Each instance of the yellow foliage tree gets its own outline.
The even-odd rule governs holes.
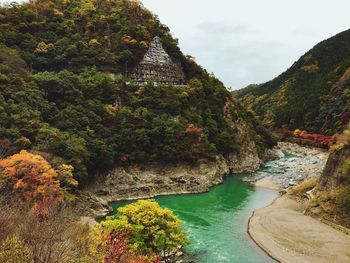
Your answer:
[[[45,54],[52,50],[56,49],[55,48],[54,44],[51,43],[47,44],[46,43],[42,41],[43,42],[39,42],[35,50],[35,53],[41,54]]]
[[[95,47],[95,48],[100,46],[101,45],[98,41],[97,39],[91,39],[89,42],[89,46],[94,47]]]
[[[79,10],[79,15],[83,17],[84,16],[92,12],[95,12],[96,10],[96,6],[95,0],[86,0],[81,2]]]
[[[104,239],[102,234],[107,235],[113,232],[117,234],[130,233],[130,237],[128,243],[133,251],[140,255],[148,256],[150,258],[154,258],[155,255],[160,255],[164,261],[167,256],[171,256],[172,254],[177,252],[179,247],[183,247],[188,243],[186,233],[182,227],[182,223],[169,209],[161,208],[157,202],[153,200],[140,200],[132,204],[119,208],[116,218],[110,217],[106,220],[95,226],[92,232],[92,239],[95,240],[95,245],[91,248],[91,252],[96,255],[100,255],[100,259],[102,258],[101,249],[103,250]]]

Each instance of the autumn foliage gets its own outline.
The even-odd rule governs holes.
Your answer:
[[[195,141],[199,142],[204,134],[203,134],[204,132],[202,128],[197,127],[193,124],[189,124],[187,128],[186,129],[186,134],[194,141]]]
[[[186,130],[186,134],[191,135],[198,136],[198,137],[202,136],[203,132],[203,129],[201,128],[196,127],[194,124],[189,124]]]
[[[16,197],[16,200],[19,200],[32,203],[37,204],[46,200],[50,200],[53,202],[62,202],[64,197],[60,187],[60,182],[57,173],[45,159],[39,155],[32,154],[24,150],[21,151],[21,152],[0,161],[0,187],[6,192],[10,193],[12,197]]]
[[[297,129],[293,131],[283,128],[279,129],[277,129],[276,132],[281,138],[282,139],[289,140],[296,143],[307,145],[316,146],[326,148],[336,143],[336,139],[335,136],[327,136],[320,134],[313,133],[309,133],[305,130],[303,131],[299,129]]]
[[[106,263],[157,263],[159,259],[150,260],[143,256],[138,255],[133,251],[131,249],[128,243],[128,239],[130,238],[130,233],[126,231],[126,232],[119,234],[118,235],[115,231],[111,231],[107,237],[107,242],[106,244],[108,248],[104,261]]]

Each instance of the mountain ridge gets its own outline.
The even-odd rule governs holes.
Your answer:
[[[343,130],[350,119],[349,111],[350,99],[349,94],[350,44],[350,30],[346,30],[334,36],[319,43],[306,53],[287,70],[272,80],[263,84],[249,86],[234,93],[246,106],[254,110],[260,117],[266,127],[273,128],[279,128],[285,125],[291,130],[298,129],[303,129],[312,132],[322,133],[328,135],[332,135]]]

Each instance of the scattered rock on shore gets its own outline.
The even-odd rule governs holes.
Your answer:
[[[322,149],[305,147],[292,143],[280,142],[275,149],[275,152],[279,153],[280,158],[276,160],[268,162],[265,167],[261,170],[244,179],[245,181],[270,188],[277,189],[286,190],[296,185],[306,179],[312,177],[317,177],[321,175],[328,157],[328,152]],[[271,186],[266,184],[267,180]]]

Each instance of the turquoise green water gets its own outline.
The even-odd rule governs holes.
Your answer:
[[[204,263],[218,263],[222,262],[235,263],[261,263],[276,262],[271,259],[252,242],[246,232],[248,219],[254,210],[268,205],[277,197],[277,193],[266,189],[256,188],[241,181],[241,176],[233,176],[227,178],[223,184],[213,188],[208,193],[198,194],[160,197],[156,198],[161,206],[171,209],[184,223],[184,227],[188,232],[191,243],[187,250],[195,255],[195,262]],[[118,202],[112,205],[114,209],[131,202]]]

